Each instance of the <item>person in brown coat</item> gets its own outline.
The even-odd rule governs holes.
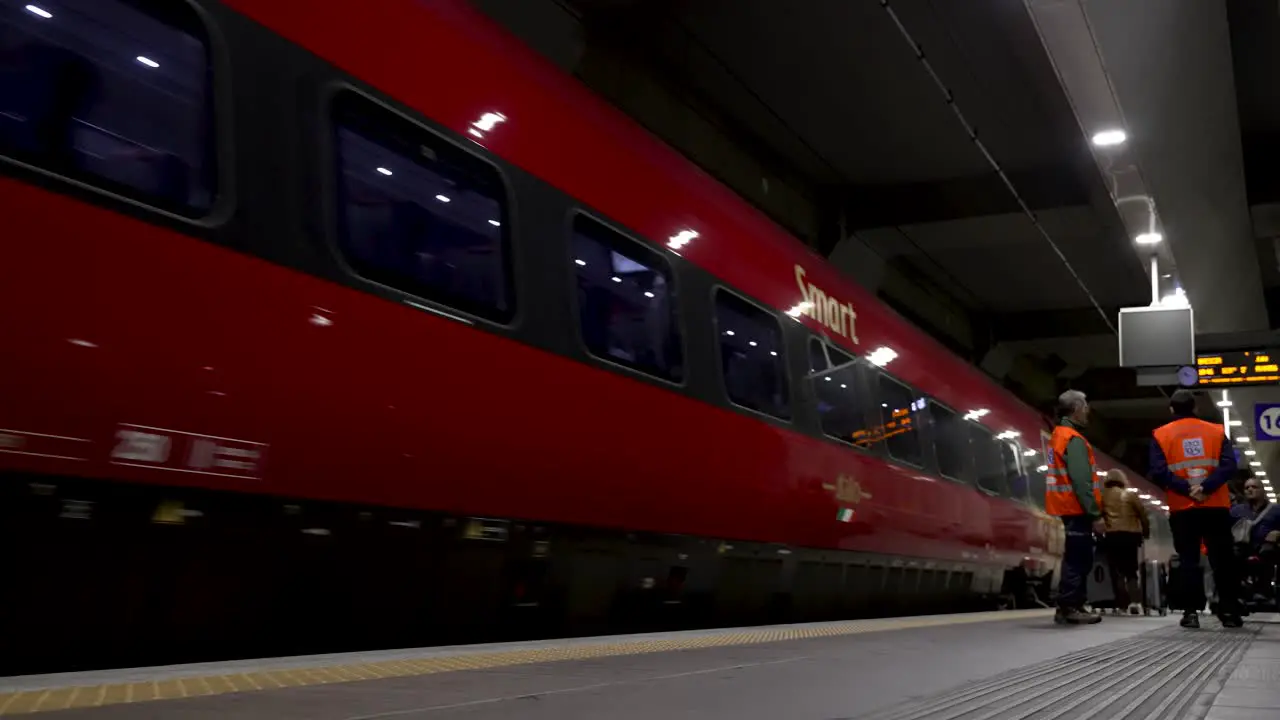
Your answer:
[[[1150,533],[1149,519],[1146,508],[1136,493],[1130,491],[1125,475],[1120,470],[1110,470],[1106,476],[1102,495],[1104,520],[1106,524],[1105,548],[1118,610],[1128,607],[1131,614],[1139,614],[1141,597],[1138,579],[1140,546]]]

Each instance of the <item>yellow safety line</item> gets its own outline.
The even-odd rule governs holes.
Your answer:
[[[1052,610],[1028,610],[877,620],[860,620],[776,628],[746,629],[661,639],[636,638],[600,643],[575,642],[567,645],[485,652],[481,650],[430,657],[352,663],[343,665],[286,669],[282,668],[178,678],[169,680],[45,688],[0,694],[0,715],[14,715],[72,708],[90,708],[111,705],[248,692],[322,684],[356,682],[382,678],[414,676],[528,664],[778,642],[918,628],[1047,617]]]

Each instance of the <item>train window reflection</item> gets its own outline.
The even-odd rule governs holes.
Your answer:
[[[582,215],[575,218],[571,245],[577,282],[579,317],[583,341],[592,354],[673,382],[682,382],[684,374],[681,337],[672,272],[662,255]]]
[[[506,322],[514,316],[515,302],[510,278],[505,189],[496,169],[415,124],[352,93],[344,93],[335,104],[338,171],[339,244],[345,258],[356,272],[367,279],[495,321]]]
[[[1045,473],[1037,467],[1028,468],[1027,473],[1029,477],[1029,499],[1039,508],[1043,511],[1045,504],[1046,478]]]
[[[966,429],[966,423],[955,412],[936,403],[930,401],[929,410],[934,430],[935,446],[939,471],[944,477],[955,480],[964,480],[966,476],[966,468],[969,455],[969,441]]]
[[[723,381],[728,398],[737,405],[782,419],[790,419],[791,415],[789,393],[785,368],[781,328],[775,315],[721,288],[715,295],[716,318]]]
[[[859,367],[852,362],[854,358],[828,347],[832,354],[832,361],[837,363],[836,368],[809,379],[817,402],[821,426],[825,434],[846,443],[863,447],[869,445],[864,409],[859,393]],[[818,345],[819,353],[823,349]]]
[[[924,410],[925,403],[917,398],[911,389],[889,376],[881,373],[877,385],[877,398],[880,404],[882,435],[890,456],[903,462],[918,466],[923,464],[921,443],[918,429],[920,413]]]
[[[808,347],[809,367],[810,373],[820,372],[826,370],[828,366],[828,361],[821,341],[816,338],[811,338]]]
[[[1003,495],[1008,493],[1005,484],[1004,468],[999,446],[1002,442],[995,439],[992,433],[979,423],[972,422],[968,424],[970,443],[970,450],[974,459],[975,474],[979,487],[990,492]]]
[[[21,2],[0,4],[0,153],[16,159],[176,213],[194,217],[204,215],[213,205],[216,183],[210,59],[202,21],[187,4],[149,0],[67,0],[53,4],[42,14],[26,10]]]
[[[1010,497],[1016,500],[1025,501],[1027,494],[1027,481],[1021,471],[1017,446],[1009,442],[999,442],[1001,453],[1004,482]]]

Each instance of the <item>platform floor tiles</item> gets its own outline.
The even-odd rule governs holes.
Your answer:
[[[1201,631],[1183,631],[1173,618],[1109,617],[1096,627],[1055,627],[1048,611],[1022,611],[704,631],[455,648],[423,649],[0,679],[0,715],[48,713],[51,720],[274,718],[438,720],[540,719],[681,720],[688,718],[733,718],[737,720],[1009,720],[1016,719],[1117,720],[1121,718],[1230,720],[1280,718],[1280,618],[1254,616],[1243,630],[1224,630],[1207,618]]]

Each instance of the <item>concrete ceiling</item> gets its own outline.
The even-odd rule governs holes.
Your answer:
[[[820,0],[802,3],[747,0],[473,0],[480,8],[820,251],[857,281],[1034,404],[1045,408],[1066,387],[1084,388],[1097,402],[1104,445],[1141,469],[1150,428],[1167,415],[1165,394],[1135,385],[1132,372],[1117,368],[1115,319],[1118,308],[1150,302],[1149,260],[1156,256],[1161,296],[1182,287],[1195,308],[1198,332],[1227,334],[1268,329],[1271,306],[1280,312],[1280,89],[1280,11],[1272,0],[1011,0]],[[1088,140],[1094,131],[1123,127],[1130,139],[1118,148],[1096,148]],[[1280,395],[1267,389],[1235,393],[1236,410]],[[1148,229],[1163,233],[1165,243],[1137,246],[1132,238]]]

